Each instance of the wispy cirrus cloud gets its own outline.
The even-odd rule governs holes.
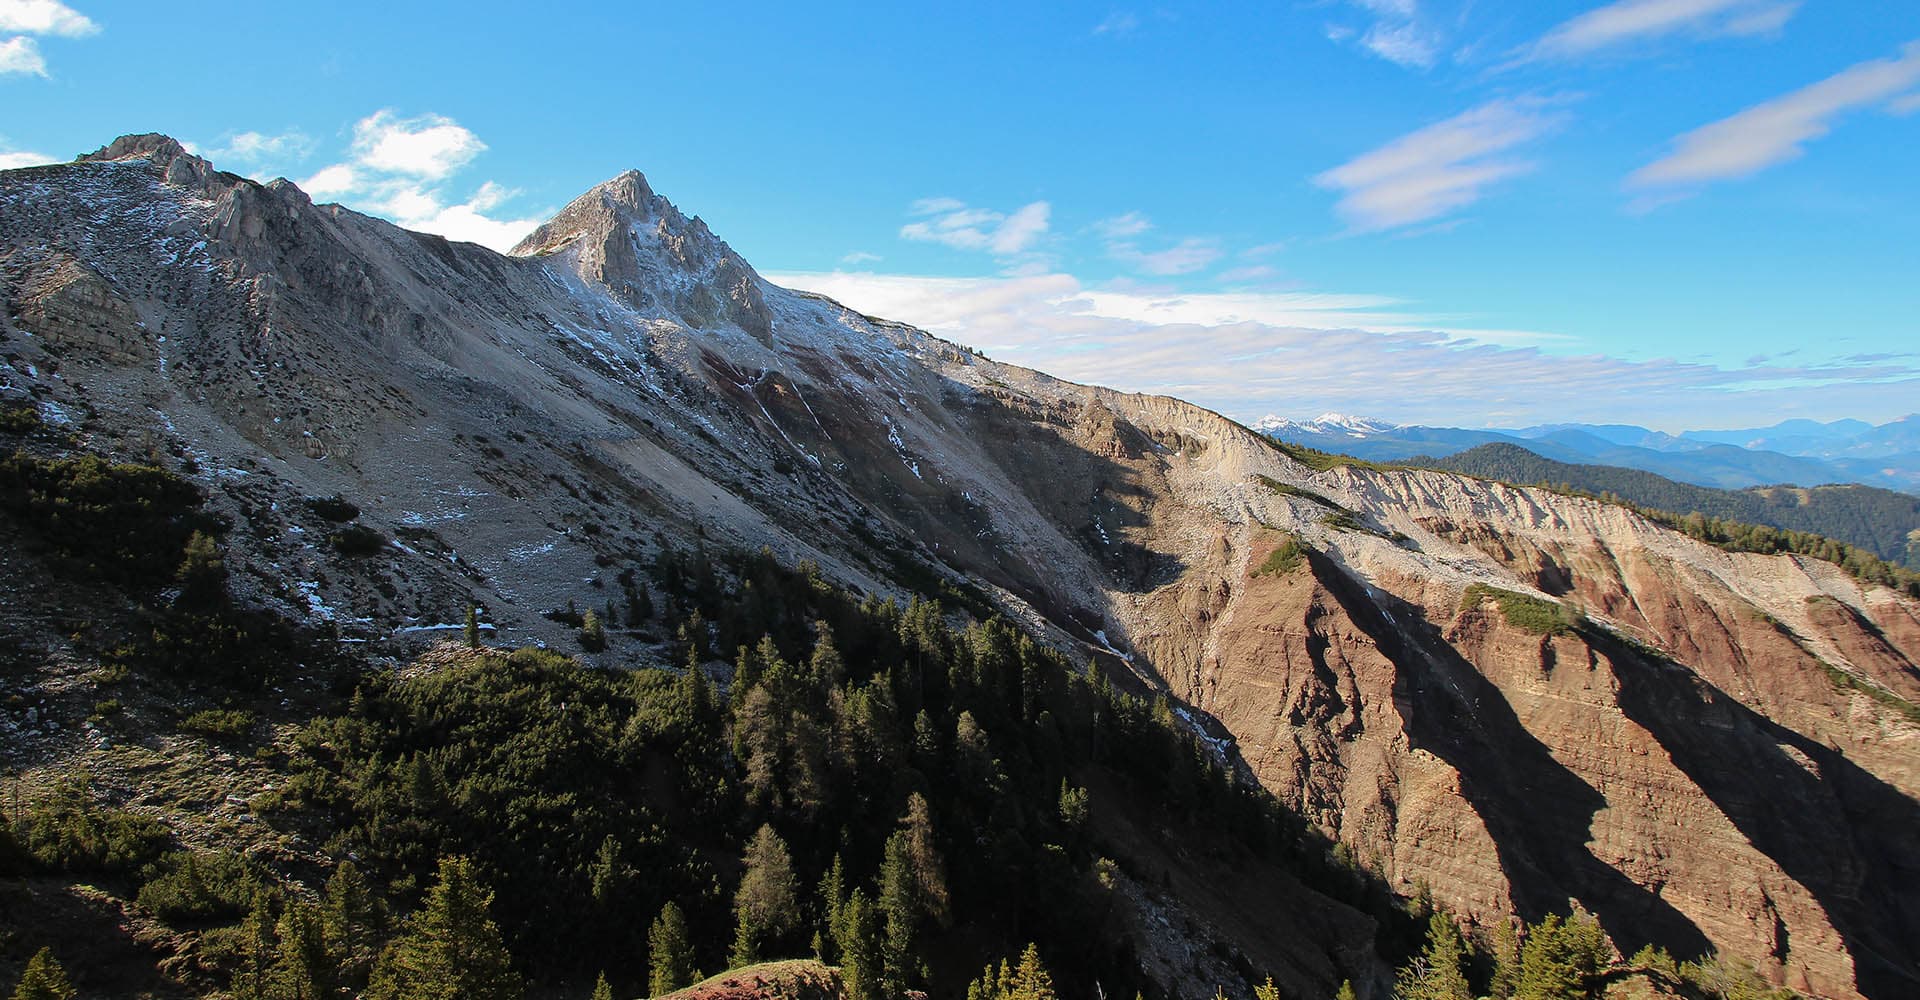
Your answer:
[[[918,200],[909,208],[909,215],[922,217],[901,227],[899,236],[907,240],[936,243],[960,250],[984,251],[1001,258],[1014,258],[1030,252],[1048,232],[1051,208],[1047,201],[1032,202],[1009,213],[972,207],[956,199],[941,197]]]
[[[12,35],[0,38],[0,76],[13,74],[47,76],[47,64],[35,36],[81,38],[98,33],[100,27],[91,19],[57,0],[0,0],[0,35]]]
[[[1401,66],[1426,70],[1435,65],[1448,40],[1446,34],[1421,7],[1418,0],[1347,0],[1347,5],[1366,17],[1364,25],[1357,27],[1347,22],[1337,22],[1328,26],[1327,37],[1338,42],[1351,41],[1373,55]]]
[[[1799,8],[1799,0],[1619,0],[1562,22],[1520,53],[1521,60],[1575,59],[1633,44],[1678,35],[1710,37],[1767,35],[1779,31]]]
[[[1559,421],[1619,420],[1618,399],[1632,398],[1637,421],[1674,427],[1697,419],[1704,404],[1723,420],[1769,422],[1786,407],[1802,412],[1903,412],[1920,386],[1920,369],[1911,358],[1839,359],[1817,364],[1731,367],[1670,359],[1628,360],[1601,354],[1550,353],[1546,346],[1569,346],[1551,334],[1462,328],[1383,296],[1300,293],[1155,294],[1134,289],[1092,289],[1068,273],[1000,278],[940,278],[844,273],[768,274],[770,280],[832,296],[862,312],[903,320],[985,350],[999,360],[1035,367],[1061,377],[1128,390],[1175,395],[1247,420],[1269,412],[1316,412],[1331,408],[1403,421],[1459,426],[1498,426]]]
[[[433,114],[405,117],[385,108],[355,123],[348,160],[324,166],[299,185],[315,199],[338,199],[352,207],[385,217],[404,227],[479,244],[504,252],[541,222],[546,212],[520,218],[501,217],[496,211],[520,193],[487,179],[461,199],[450,193],[454,177],[487,148],[479,137],[449,117]]]
[[[1091,30],[1093,35],[1122,36],[1130,34],[1140,27],[1140,17],[1132,11],[1119,10],[1111,13]]]
[[[1099,220],[1090,227],[1104,242],[1107,255],[1139,273],[1160,277],[1192,274],[1207,269],[1226,254],[1217,240],[1198,237],[1185,238],[1157,250],[1143,250],[1138,239],[1155,228],[1151,220],[1139,211],[1131,211]]]
[[[1180,240],[1171,246],[1155,251],[1143,251],[1131,243],[1119,243],[1108,247],[1111,256],[1145,274],[1156,276],[1172,276],[1192,274],[1207,269],[1225,255],[1217,241],[1205,238],[1191,237]]]
[[[1335,210],[1357,231],[1374,231],[1396,228],[1435,219],[1476,202],[1489,186],[1533,171],[1534,163],[1501,155],[1549,133],[1564,120],[1563,101],[1537,97],[1496,99],[1443,121],[1421,128],[1312,179],[1317,186],[1341,193]]]
[[[1843,114],[1884,102],[1896,114],[1916,96],[1906,93],[1920,85],[1920,39],[1906,43],[1897,56],[1861,62],[1825,79],[1679,136],[1669,154],[1633,172],[1625,184],[1636,189],[1691,187],[1714,181],[1744,177],[1802,155],[1806,144],[1826,135]]]

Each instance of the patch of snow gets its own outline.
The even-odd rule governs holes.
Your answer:
[[[320,596],[318,581],[305,581],[295,584],[305,601],[310,615],[321,620],[330,621],[337,620],[337,611],[325,603]]]

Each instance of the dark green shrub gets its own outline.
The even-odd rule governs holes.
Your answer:
[[[1495,600],[1508,624],[1527,632],[1538,635],[1564,635],[1572,632],[1581,619],[1571,608],[1558,602],[1476,583],[1468,587],[1462,596],[1461,611],[1478,607],[1488,597]]]
[[[188,850],[170,853],[154,865],[152,874],[138,892],[136,902],[170,923],[224,922],[245,915],[262,883],[245,860],[235,853]]]
[[[350,522],[360,515],[360,508],[340,495],[336,494],[328,497],[308,497],[305,502],[309,509],[322,518],[338,523]]]
[[[119,808],[97,804],[79,779],[61,782],[48,796],[32,804],[14,824],[13,837],[39,865],[62,872],[83,873],[126,873],[145,865],[161,854],[170,839],[167,829],[157,821]]]
[[[387,545],[387,539],[378,531],[361,524],[354,524],[332,534],[329,540],[336,550],[347,556],[356,557],[371,556],[381,551]]]
[[[199,512],[203,497],[192,483],[158,467],[110,463],[94,454],[54,460],[16,452],[0,459],[0,508],[19,520],[59,569],[76,575],[132,587],[156,587],[171,582],[181,565],[186,544],[196,530],[214,533],[218,525]]]
[[[0,407],[0,433],[23,435],[35,433],[42,429],[44,425],[35,408],[29,404]]]
[[[281,617],[265,612],[225,606],[206,611],[178,607],[150,614],[136,640],[107,654],[108,666],[150,675],[166,675],[236,687],[255,689],[282,671],[300,649],[301,640]]]
[[[1305,560],[1306,551],[1298,536],[1291,533],[1284,533],[1283,539],[1255,571],[1251,574],[1255,576],[1288,574],[1302,565]]]
[[[235,709],[210,709],[193,713],[179,724],[183,731],[192,732],[218,739],[236,739],[246,736],[254,726],[255,716],[251,711]]]

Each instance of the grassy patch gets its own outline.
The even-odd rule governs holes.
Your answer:
[[[1489,598],[1495,599],[1508,625],[1540,636],[1571,634],[1579,620],[1569,607],[1558,602],[1476,583],[1468,587],[1462,597],[1461,610],[1465,611],[1477,607]]]
[[[1396,467],[1388,464],[1378,463],[1346,455],[1324,451],[1302,445],[1281,441],[1262,434],[1276,449],[1296,461],[1317,471],[1325,471],[1336,468],[1347,467],[1378,471],[1383,471]]]
[[[1912,722],[1920,724],[1920,707],[1876,684],[1847,672],[1821,659],[1820,666],[1837,689],[1844,691],[1854,691],[1864,694]]]
[[[1263,486],[1271,492],[1278,495],[1298,497],[1335,510],[1344,509],[1341,505],[1322,494],[1286,483],[1264,475],[1257,475],[1253,477]]]
[[[1322,517],[1321,523],[1336,530],[1372,534],[1379,534],[1359,520],[1353,512],[1343,509],[1336,509]]]
[[[1287,532],[1282,534],[1281,541],[1262,563],[1252,574],[1253,576],[1282,575],[1291,573],[1306,561],[1306,548],[1297,535]]]

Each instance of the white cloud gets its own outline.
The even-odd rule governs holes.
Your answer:
[[[1143,273],[1159,276],[1167,276],[1189,274],[1209,267],[1224,255],[1216,241],[1199,238],[1186,238],[1173,246],[1160,251],[1144,252],[1129,244],[1117,244],[1109,248],[1111,255],[1118,259],[1131,264]]]
[[[315,147],[314,140],[297,129],[277,134],[267,134],[256,131],[247,131],[230,135],[223,146],[207,151],[207,156],[215,160],[233,160],[249,164],[272,162],[297,162],[309,156]]]
[[[1889,104],[1889,109],[1892,113],[1903,116],[1910,115],[1920,111],[1920,93],[1912,93],[1896,99]]]
[[[54,163],[59,162],[56,158],[35,152],[27,151],[0,151],[0,170],[13,169]]]
[[[997,255],[1011,255],[1026,251],[1042,236],[1047,232],[1049,226],[1050,206],[1047,202],[1041,201],[1028,204],[1017,210],[995,229],[990,249]]]
[[[390,109],[384,109],[355,124],[353,150],[357,161],[376,170],[407,174],[431,180],[443,179],[464,166],[488,147],[473,133],[446,116],[428,114],[402,119]]]
[[[362,183],[358,172],[349,164],[333,164],[322,169],[298,185],[310,196],[317,199],[329,198],[349,193],[359,188]]]
[[[1377,56],[1400,65],[1425,69],[1433,66],[1437,59],[1439,48],[1443,41],[1438,35],[1412,22],[1395,24],[1383,21],[1374,24],[1361,38],[1361,44]]]
[[[1120,36],[1130,34],[1139,27],[1140,21],[1136,14],[1126,11],[1116,11],[1108,16],[1091,31],[1096,35],[1109,35]]]
[[[884,259],[882,256],[863,251],[854,251],[843,256],[840,260],[841,264],[857,267],[864,264],[877,263]]]
[[[1154,224],[1142,212],[1130,211],[1123,214],[1096,221],[1090,228],[1106,241],[1106,252],[1111,258],[1125,263],[1140,273],[1157,276],[1168,276],[1189,274],[1206,269],[1225,255],[1217,240],[1192,237],[1186,238],[1169,247],[1156,251],[1143,251],[1134,238],[1153,230]]]
[[[1099,235],[1110,240],[1130,238],[1141,234],[1151,229],[1153,224],[1139,211],[1131,211],[1120,215],[1100,220],[1093,223],[1093,228]]]
[[[1619,0],[1565,21],[1549,31],[1523,53],[1523,58],[1546,59],[1578,58],[1612,47],[1684,33],[1707,37],[1763,35],[1778,32],[1797,10],[1800,0]]]
[[[0,31],[74,38],[84,37],[98,32],[98,25],[90,19],[57,0],[0,0]]]
[[[46,64],[34,39],[26,36],[18,36],[0,41],[0,75],[13,74],[30,74],[46,76]]]
[[[1269,265],[1250,265],[1230,269],[1219,274],[1218,280],[1227,285],[1264,282],[1279,276],[1280,272]]]
[[[1551,354],[1540,347],[1552,337],[1519,331],[1436,328],[1391,300],[1375,296],[1291,293],[1155,296],[1133,291],[1091,290],[1071,275],[1054,273],[1020,278],[934,278],[842,273],[769,274],[775,282],[828,294],[865,313],[907,321],[983,349],[994,357],[1074,380],[1181,397],[1248,420],[1268,412],[1311,413],[1333,408],[1405,421],[1469,426],[1622,419],[1621,400],[1632,400],[1639,423],[1678,425],[1711,409],[1715,418],[1765,420],[1786,405],[1830,406],[1843,412],[1906,408],[1920,385],[1920,371],[1898,359],[1846,359],[1823,365],[1730,368],[1665,359],[1631,361],[1599,355]]]
[[[452,177],[488,147],[455,120],[433,113],[405,119],[386,108],[356,123],[349,161],[326,165],[299,184],[304,191],[318,200],[332,199],[388,219],[405,228],[480,244],[504,253],[544,220],[539,214],[523,218],[498,218],[492,213],[520,193],[487,179],[462,200],[447,192]],[[278,137],[246,132],[234,137],[234,145],[253,150],[304,154],[305,136],[292,131]]]
[[[1373,55],[1405,67],[1428,69],[1434,65],[1446,43],[1446,35],[1423,14],[1416,0],[1348,0],[1349,4],[1370,16],[1364,29],[1337,23],[1327,25],[1325,32],[1330,41],[1341,42],[1356,39],[1361,46]]]
[[[963,250],[984,250],[1001,257],[1014,257],[1029,251],[1049,229],[1050,205],[1043,201],[1032,202],[1009,214],[986,209],[972,208],[953,198],[931,198],[917,201],[910,208],[909,215],[928,217],[904,226],[899,231],[900,238],[924,242],[932,242]]]
[[[910,207],[908,214],[913,216],[942,214],[961,210],[966,207],[965,203],[959,200],[948,197],[936,197],[916,200]]]
[[[1312,179],[1317,186],[1342,192],[1336,209],[1356,230],[1371,231],[1403,226],[1435,218],[1476,202],[1489,185],[1530,172],[1534,164],[1495,156],[1546,134],[1564,117],[1553,109],[1555,102],[1532,97],[1495,100],[1409,134]]]
[[[1902,95],[1920,81],[1920,39],[1904,44],[1898,56],[1859,63],[1826,79],[1686,133],[1674,140],[1672,153],[1635,171],[1626,181],[1630,188],[1683,186],[1746,176],[1801,155],[1805,144],[1826,135],[1843,113],[1883,102],[1891,102],[1891,110],[1899,111]]]

